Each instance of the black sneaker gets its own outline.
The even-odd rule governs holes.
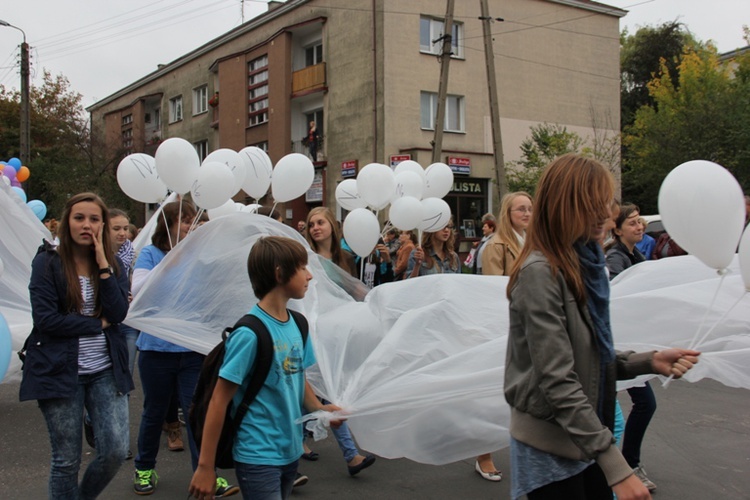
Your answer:
[[[134,488],[135,493],[139,495],[150,495],[154,493],[158,480],[158,476],[154,469],[144,470],[139,470],[135,469]]]
[[[237,494],[240,490],[238,486],[228,484],[227,480],[221,477],[216,477],[216,488],[214,498],[223,498],[231,496]]]
[[[85,439],[87,443],[91,448],[95,448],[95,443],[93,426],[87,416],[84,419],[84,433]]]
[[[293,484],[293,488],[296,487],[300,487],[306,484],[309,480],[308,476],[305,475],[298,472],[297,471],[296,477]]]

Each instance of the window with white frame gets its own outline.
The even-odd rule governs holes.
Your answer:
[[[183,116],[183,101],[182,96],[177,96],[169,100],[169,122],[172,123],[182,120]]]
[[[449,132],[464,132],[465,123],[464,120],[464,107],[465,105],[463,96],[449,95],[446,98],[445,118],[443,130]],[[435,123],[437,112],[438,97],[437,93],[427,92],[421,92],[420,98],[421,98],[420,106],[421,128],[427,130],[434,130]]]
[[[420,52],[439,55],[442,51],[443,41],[441,38],[444,33],[444,20],[422,16],[420,19]],[[455,22],[452,26],[452,49],[453,57],[463,57],[463,25]]]
[[[201,163],[205,159],[208,154],[208,140],[203,140],[192,144],[198,154]]]
[[[193,89],[193,115],[196,115],[207,112],[208,108],[208,90],[207,85],[203,85],[203,86]]]
[[[305,49],[306,67],[312,66],[323,62],[323,47],[322,42],[319,42]]]
[[[267,122],[269,105],[268,94],[269,88],[268,83],[268,57],[265,55],[251,61],[248,65],[248,122],[251,126]]]

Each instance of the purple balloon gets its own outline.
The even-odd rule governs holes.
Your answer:
[[[12,181],[16,179],[16,174],[17,172],[15,168],[9,164],[7,164],[3,170],[3,174],[8,177]]]
[[[6,163],[16,169],[20,168],[22,165],[22,163],[20,159],[16,157],[13,157]]]
[[[21,182],[16,179],[13,179],[11,182],[11,187],[17,187],[22,188],[22,186]]]

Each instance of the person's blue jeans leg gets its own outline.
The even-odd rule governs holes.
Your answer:
[[[138,438],[138,451],[135,461],[135,468],[139,470],[147,470],[155,468],[160,443],[163,424],[177,379],[181,353],[176,353],[152,351],[140,351],[138,358],[138,364],[144,399]]]
[[[180,353],[180,358],[177,377],[177,390],[179,403],[183,411],[183,415],[188,418],[190,407],[205,356],[194,352],[189,352],[185,353]],[[199,453],[195,440],[189,425],[187,427],[188,442],[191,454],[192,464],[193,471],[197,469]]]
[[[257,500],[287,500],[291,494],[298,467],[298,460],[284,466],[254,465],[235,462],[235,472],[243,498]]]
[[[56,500],[78,499],[78,472],[80,467],[82,446],[82,424],[84,401],[84,387],[79,384],[75,394],[69,398],[60,398],[39,400],[38,405],[45,419],[49,434],[51,449],[51,460],[48,490],[49,498]]]
[[[344,458],[347,463],[354,459],[359,453],[348,426],[345,421],[338,429],[330,428],[343,454]],[[330,401],[321,398],[322,404],[331,404]]]
[[[128,421],[126,397],[117,392],[111,370],[106,370],[97,374],[80,376],[75,394],[71,397],[40,400],[39,405],[47,424],[52,452],[49,485],[49,498],[58,500],[95,498],[106,486],[117,472],[127,453]],[[78,475],[81,460],[82,438],[82,423],[84,404],[91,414],[97,441],[97,457],[88,467],[79,490]]]
[[[127,396],[117,391],[112,370],[107,370],[101,373],[85,376],[90,377],[84,399],[85,406],[91,418],[94,429],[96,448],[96,456],[86,469],[80,487],[80,499],[94,499],[99,495],[114,477],[125,460],[128,451],[129,441],[129,417]]]
[[[359,450],[357,448],[347,424],[345,422],[337,429],[331,429],[342,452],[347,463],[354,459],[359,454]]]
[[[140,332],[135,329],[121,323],[120,330],[125,336],[128,355],[129,369],[132,377],[134,372],[137,350],[136,343],[138,336]]]
[[[644,387],[634,387],[627,390],[631,398],[633,405],[630,413],[627,419],[623,438],[622,453],[629,465],[634,468],[640,464],[641,445],[651,419],[656,410],[656,402],[654,393],[648,381]]]

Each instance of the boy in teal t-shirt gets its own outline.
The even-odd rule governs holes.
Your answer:
[[[253,246],[248,259],[248,272],[258,303],[249,313],[258,317],[268,329],[274,344],[274,359],[264,384],[242,421],[234,442],[233,455],[238,482],[244,498],[261,499],[285,499],[289,497],[296,474],[299,459],[303,452],[301,424],[294,423],[302,414],[302,405],[308,412],[341,410],[336,405],[322,405],[305,379],[304,369],[316,363],[310,341],[303,345],[302,335],[286,307],[289,299],[303,299],[312,276],[307,269],[307,252],[301,244],[289,238],[271,236],[259,239]],[[240,327],[227,338],[225,356],[206,416],[199,462],[190,485],[190,493],[197,498],[213,498],[215,487],[215,453],[228,402],[232,401],[234,409],[241,401],[250,379],[252,368],[257,352],[257,338],[248,328]]]

